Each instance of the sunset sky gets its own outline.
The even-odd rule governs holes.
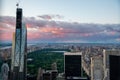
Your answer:
[[[26,25],[28,32],[28,42],[48,42],[46,43],[52,42],[79,43],[120,43],[120,0],[1,0],[0,5],[1,9],[0,18],[0,41],[4,42],[5,41],[11,42],[12,40],[12,33],[15,32],[15,28],[16,20],[15,15],[16,17],[16,4],[18,1],[20,6],[23,10],[23,21]]]

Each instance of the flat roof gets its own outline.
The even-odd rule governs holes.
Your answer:
[[[82,52],[65,52],[64,55],[82,55]]]
[[[103,49],[103,51],[120,51],[119,49]]]
[[[120,56],[120,50],[113,49],[109,49],[109,50],[104,49],[103,52],[103,54],[108,55],[113,55]]]

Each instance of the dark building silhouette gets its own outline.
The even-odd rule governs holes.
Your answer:
[[[104,75],[104,80],[120,80],[120,50],[116,49],[105,49],[107,50],[103,50],[103,57],[104,67],[103,65],[104,69],[104,71],[105,77]]]
[[[111,55],[109,56],[110,70],[110,80],[120,80],[120,56]]]
[[[58,71],[57,70],[53,70],[51,71],[52,79],[52,80],[56,80],[58,73]]]
[[[68,80],[80,79],[81,75],[81,53],[64,53],[64,65],[65,75],[65,79]]]
[[[27,80],[37,80],[37,77],[34,75],[29,75],[28,77],[27,75]]]
[[[52,76],[50,72],[47,72],[43,73],[43,80],[52,80]]]

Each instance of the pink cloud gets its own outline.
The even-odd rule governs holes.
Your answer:
[[[114,31],[110,31],[109,34],[111,35],[115,35],[117,33]]]
[[[4,41],[5,39],[5,41],[8,40],[12,41],[12,33],[5,33],[1,34],[0,38],[1,36],[0,40]]]
[[[32,33],[28,32],[27,34],[28,40],[40,38],[42,36],[40,34],[36,33]]]
[[[91,33],[81,33],[80,36],[86,37],[95,35]]]
[[[81,39],[83,42],[85,38],[85,40],[89,40],[93,41],[98,40],[98,39],[102,41],[103,39],[110,40],[112,39],[115,40],[119,41],[119,35],[120,27],[119,27],[120,25],[104,25],[96,24],[92,24],[72,23],[61,21],[47,20],[37,19],[34,17],[35,18],[25,17],[23,18],[26,24],[27,30],[28,40],[54,40],[52,41],[56,40],[56,41],[60,39],[62,40],[63,39],[67,41],[67,40],[72,39],[70,40],[72,43],[73,39],[77,39],[73,41],[78,41],[79,43],[80,39]],[[7,17],[4,18],[6,19],[0,20],[0,32],[1,36],[0,40],[12,40],[12,33],[15,32],[15,18]],[[52,18],[60,17],[56,15],[56,16],[49,16]],[[50,19],[48,15],[47,17],[44,17]]]

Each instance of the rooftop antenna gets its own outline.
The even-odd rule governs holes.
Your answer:
[[[18,3],[17,1],[16,5],[18,9],[19,7],[20,0],[18,0]]]
[[[19,3],[16,4],[17,8],[19,8]]]

